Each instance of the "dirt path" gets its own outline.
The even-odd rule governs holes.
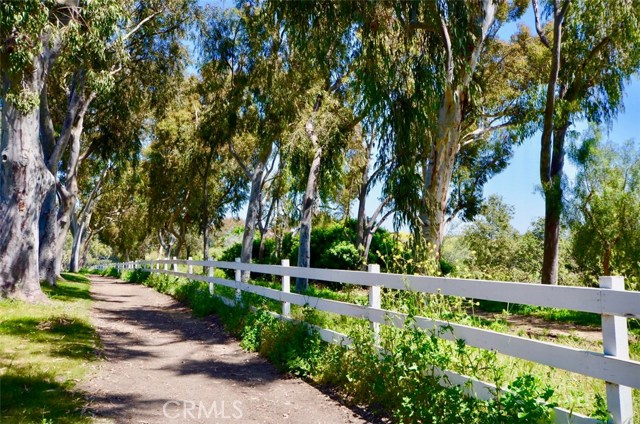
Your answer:
[[[257,355],[243,351],[235,340],[229,337],[215,320],[199,320],[191,318],[189,312],[169,297],[145,287],[105,278],[93,277],[91,294],[95,301],[92,313],[92,320],[100,335],[106,360],[100,363],[90,379],[80,387],[90,393],[91,411],[95,414],[97,423],[169,423],[173,424],[190,423],[363,423],[367,421],[301,380],[284,378],[268,363]]]

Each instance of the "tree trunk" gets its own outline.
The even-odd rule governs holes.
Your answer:
[[[362,178],[358,194],[358,203],[357,226],[356,248],[360,251],[364,249],[365,241],[365,229],[367,217],[366,214],[366,199],[368,188],[369,159],[363,171]]]
[[[547,182],[543,186],[543,191],[545,198],[545,226],[543,260],[542,277],[542,284],[558,285],[560,224],[563,202],[563,189],[562,185],[564,158],[565,153],[564,144],[569,123],[563,123],[562,127],[553,131],[553,145],[551,165],[549,170]]]
[[[85,232],[86,236],[84,238],[82,242],[81,254],[80,258],[79,267],[81,269],[85,267],[87,262],[87,255],[90,248],[90,244],[93,237],[95,233],[92,231],[89,231]]]
[[[8,90],[24,90],[27,95],[40,93],[44,77],[42,64],[38,58],[33,62],[33,70],[20,80],[13,80],[6,74],[2,73],[2,98],[4,102],[2,113],[2,126],[0,142],[1,157],[0,172],[0,214],[2,221],[0,228],[0,294],[33,302],[47,300],[40,287],[38,256],[39,250],[39,218],[44,200],[55,181],[45,164],[39,137],[39,110],[36,106],[28,111],[21,111],[8,95]]]
[[[603,276],[607,276],[611,275],[610,267],[611,253],[612,249],[610,245],[606,245],[603,255],[603,264],[602,262],[603,270]]]
[[[58,193],[60,197],[60,204],[53,202],[48,198],[40,218],[41,228],[45,230],[41,235],[40,258],[41,278],[48,281],[61,273],[61,261],[64,248],[64,244],[69,228],[70,220],[75,207],[78,191],[77,174],[80,163],[81,138],[83,130],[84,117],[95,95],[95,93],[85,94],[85,71],[81,70],[74,73],[70,89],[65,117],[60,135],[56,141],[48,103],[48,98],[45,85],[41,93],[41,117],[40,121],[43,150],[48,153],[47,158],[47,165],[52,174],[57,177],[60,160],[66,148],[70,146],[64,187],[58,182]]]
[[[209,153],[207,156],[206,164],[203,175],[203,186],[202,209],[202,215],[201,228],[203,240],[203,260],[209,260],[209,227],[210,219],[209,215],[208,192],[209,187],[208,182],[213,156],[215,150],[211,147]],[[203,274],[207,275],[208,271],[208,267],[203,267]]]
[[[554,127],[556,96],[556,91],[561,61],[561,53],[563,16],[556,6],[554,12],[554,36],[552,50],[552,60],[550,73],[547,85],[546,101],[543,122],[543,130],[541,138],[540,177],[545,200],[545,225],[543,263],[541,274],[543,284],[558,284],[558,256],[562,194],[561,180],[564,151],[563,145],[564,141],[564,134],[559,141],[557,132],[554,140]],[[562,146],[558,146],[558,142],[562,142]],[[558,159],[558,153],[562,154]]]
[[[49,190],[46,196],[39,219],[40,242],[39,249],[39,275],[41,281],[45,281],[55,287],[58,274],[56,241],[58,208],[57,191],[55,186]]]
[[[84,113],[79,118],[79,123],[73,127],[70,138],[70,151],[69,155],[66,179],[64,186],[59,185],[60,198],[62,199],[58,216],[58,226],[56,238],[56,253],[57,257],[61,258],[64,248],[64,243],[67,236],[76,205],[77,197],[79,191],[77,178],[77,174],[79,165],[80,147],[80,139],[83,128],[83,122]],[[79,252],[75,252],[74,266],[69,266],[71,272],[77,272],[77,264]],[[59,274],[60,269],[56,270]]]
[[[449,189],[452,177],[457,153],[459,148],[462,113],[461,98],[465,94],[460,90],[455,90],[451,88],[447,88],[444,93],[442,103],[440,107],[438,121],[438,137],[434,144],[427,164],[423,165],[423,178],[425,182],[424,197],[425,209],[421,217],[423,237],[432,253],[439,259],[446,223],[446,211],[449,194]]]
[[[70,257],[69,270],[71,272],[78,272],[79,268],[79,259],[81,252],[82,238],[84,237],[85,229],[85,222],[78,222],[74,220],[72,224],[72,228],[73,240],[71,253]]]
[[[61,232],[65,237],[70,225],[73,226],[73,240],[69,268],[70,272],[78,272],[83,262],[82,257],[87,234],[91,221],[95,204],[100,196],[102,185],[111,166],[106,166],[101,173],[78,216],[74,214],[76,200],[78,191],[77,178],[77,169],[78,161],[76,157],[76,169],[70,172],[70,181],[67,182],[67,189],[66,202],[62,202],[64,206],[62,209],[65,215],[59,220]],[[71,155],[72,159],[76,154],[76,148],[79,148],[79,142],[72,143]],[[60,239],[61,247],[64,243],[64,239]]]
[[[262,231],[261,229],[260,233],[259,250],[258,255],[258,257],[261,261],[264,257],[265,243],[265,235],[266,231]]]
[[[253,242],[260,204],[260,200],[263,182],[264,171],[267,157],[264,162],[259,162],[252,175],[252,180],[250,194],[245,222],[245,227],[242,240],[241,263],[251,263],[253,250]],[[250,278],[250,272],[244,270],[241,278],[243,282],[247,282]]]
[[[314,156],[309,171],[307,183],[302,204],[302,216],[300,224],[298,261],[297,267],[310,267],[312,219],[319,174],[323,151],[323,147],[319,145],[318,136],[312,118],[307,121],[306,128],[306,132],[312,143],[315,149]],[[308,288],[308,279],[304,278],[296,278],[296,291],[299,293],[305,292]]]

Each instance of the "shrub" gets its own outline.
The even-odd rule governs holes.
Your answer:
[[[147,280],[150,276],[150,272],[142,269],[136,269],[132,271],[127,271],[123,272],[121,278],[125,281],[132,283],[141,283]]]
[[[322,268],[330,268],[352,270],[357,270],[361,268],[362,264],[362,258],[356,247],[351,243],[347,241],[339,241],[332,244],[330,248],[321,254],[318,266]]]
[[[100,275],[108,277],[120,278],[121,276],[121,271],[114,267],[110,267],[102,271]]]
[[[356,235],[357,221],[349,220],[346,224],[342,222],[315,227],[312,231],[311,238],[311,266],[319,268],[342,269],[356,270],[361,268],[363,262],[356,245]],[[276,254],[276,240],[272,238],[265,239],[263,257],[259,259],[259,251],[260,243],[257,238],[253,243],[252,259],[255,263],[272,264],[279,264],[281,259],[289,259],[293,265],[297,264],[299,245],[299,237],[287,232],[282,239],[279,255]],[[385,265],[380,256],[392,254],[397,245],[396,240],[385,229],[379,229],[373,236],[367,263],[378,263],[382,265],[382,272],[386,271]],[[233,261],[241,255],[241,243],[236,243],[224,251],[220,257],[222,261]]]

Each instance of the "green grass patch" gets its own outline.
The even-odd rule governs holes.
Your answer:
[[[502,302],[483,300],[478,300],[478,308],[487,312],[518,314],[518,315],[533,316],[549,321],[570,323],[572,324],[590,326],[601,326],[601,316],[597,314],[585,312],[562,309],[542,307],[530,305],[516,304],[511,304]]]
[[[86,283],[90,283],[90,280],[84,275],[77,273],[71,273],[61,272],[61,277],[66,281],[73,282]]]
[[[91,418],[82,412],[87,402],[83,394],[75,390],[76,383],[84,377],[89,363],[97,359],[95,351],[98,344],[98,337],[89,322],[90,299],[89,286],[79,274],[64,274],[65,281],[58,281],[58,287],[42,287],[52,303],[44,305],[34,305],[12,300],[0,300],[0,415],[2,422],[21,423],[91,423]]]

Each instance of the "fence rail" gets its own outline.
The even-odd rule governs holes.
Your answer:
[[[144,268],[148,271],[209,283],[212,295],[215,284],[236,289],[236,300],[226,298],[226,303],[232,304],[239,299],[242,291],[262,296],[283,303],[281,318],[290,319],[290,305],[308,306],[323,311],[368,320],[377,334],[381,325],[402,327],[407,318],[405,314],[380,308],[380,288],[386,288],[466,297],[470,298],[566,309],[601,314],[604,352],[596,352],[423,317],[416,317],[413,324],[417,328],[432,330],[442,338],[450,340],[463,339],[467,345],[488,350],[584,375],[605,381],[607,389],[607,404],[614,424],[633,423],[632,396],[631,388],[640,389],[640,362],[629,360],[627,317],[640,317],[640,292],[625,291],[622,277],[600,277],[600,288],[588,288],[477,280],[381,273],[377,266],[370,266],[369,272],[291,267],[284,260],[282,266],[250,264],[234,262],[181,260],[176,258],[151,261],[141,261],[113,264],[120,269]],[[290,292],[290,277],[299,277],[322,281],[356,284],[369,287],[369,305],[362,305],[299,294]],[[493,385],[442,369],[443,383],[465,385],[468,394],[484,399],[491,397],[496,390]],[[282,289],[278,290],[241,281],[241,271],[282,276]],[[554,422],[584,424],[599,421],[556,407]],[[316,328],[323,340],[332,343],[351,344],[350,339],[345,335],[328,329]],[[214,268],[236,270],[235,281],[212,276]],[[179,272],[178,265],[188,266],[188,272]],[[203,274],[194,273],[194,267],[203,267]]]

